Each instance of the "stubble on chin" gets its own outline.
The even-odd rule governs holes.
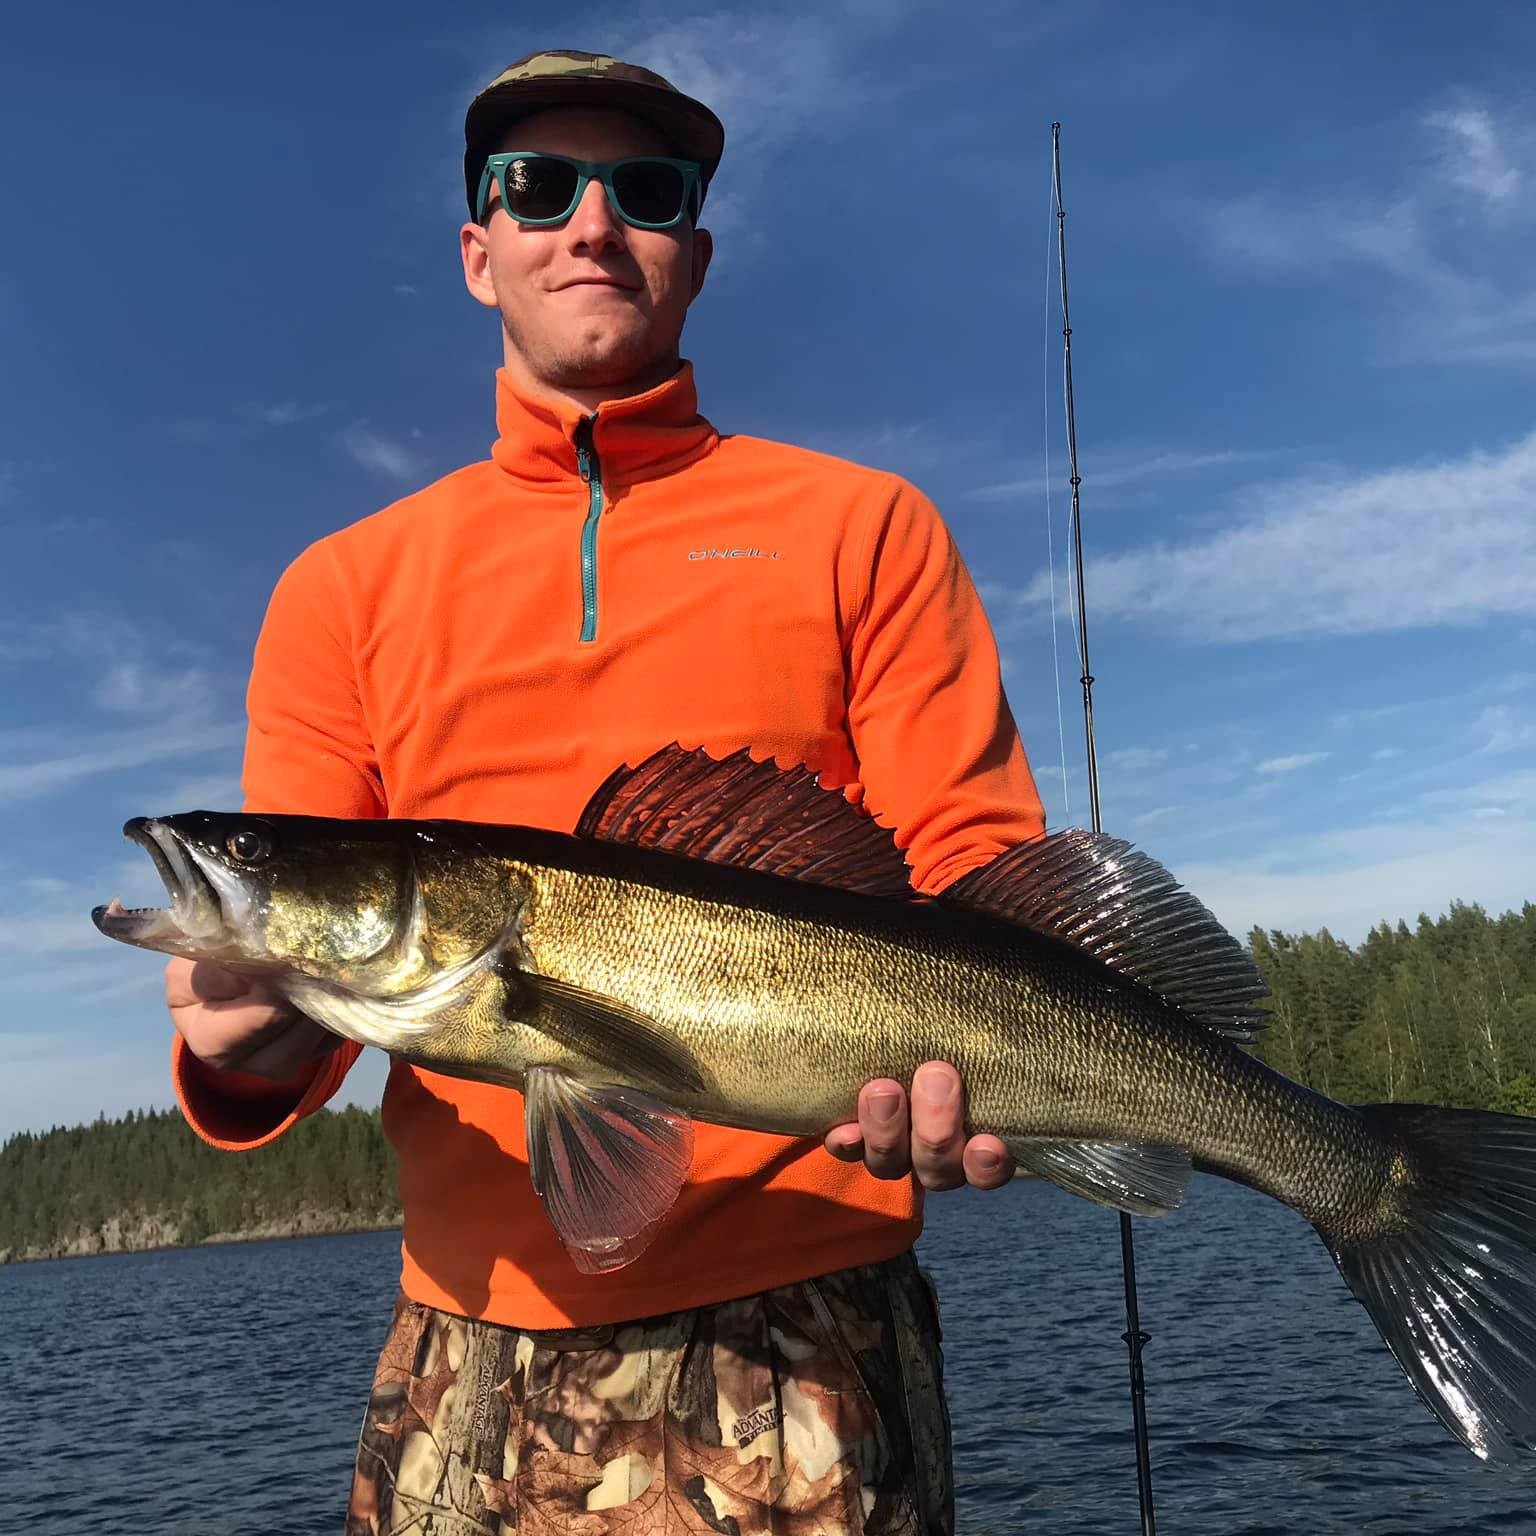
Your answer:
[[[594,327],[561,339],[520,337],[510,326],[503,325],[508,341],[534,376],[554,388],[591,390],[620,386],[652,373],[663,361],[676,353],[676,341],[669,344],[645,329],[628,330],[622,326]]]

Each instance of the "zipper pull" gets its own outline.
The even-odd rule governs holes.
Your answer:
[[[593,457],[592,432],[596,418],[595,414],[581,420],[576,429],[574,444],[577,459],[578,473],[583,482],[590,483],[592,476],[592,461]]]

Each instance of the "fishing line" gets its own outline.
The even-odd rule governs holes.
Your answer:
[[[1062,396],[1064,403],[1063,428],[1066,452],[1072,474],[1076,476],[1076,452],[1073,425],[1067,414],[1072,393],[1069,334],[1064,289],[1066,274],[1064,251],[1059,270],[1065,344],[1062,353]],[[1080,673],[1086,673],[1086,625],[1081,587],[1070,561],[1067,570],[1068,593],[1075,622],[1073,632]],[[1062,207],[1059,163],[1053,154],[1051,186],[1052,190],[1052,221],[1058,223],[1056,243],[1060,243],[1064,234],[1064,211]],[[1080,514],[1076,480],[1065,517],[1065,537],[1068,549],[1081,541]]]
[[[1052,471],[1050,447],[1050,355],[1049,338],[1055,232],[1054,228],[1057,187],[1053,170],[1048,213],[1042,331],[1042,398],[1044,418],[1043,435],[1045,471],[1044,479],[1050,606],[1050,620],[1064,811],[1064,821],[1071,823],[1070,783],[1065,744],[1064,708],[1061,688],[1054,552],[1053,513],[1051,499]]]
[[[1087,773],[1092,830],[1097,834],[1102,830],[1093,713],[1092,685],[1094,681],[1089,664],[1083,570],[1083,553],[1073,388],[1064,209],[1060,176],[1060,122],[1052,124],[1053,178],[1062,320],[1064,399],[1070,472],[1072,549],[1077,599],[1077,628],[1083,702]],[[1141,1521],[1143,1536],[1156,1536],[1142,1354],[1149,1337],[1140,1326],[1131,1217],[1122,1211],[1119,1219],[1124,1289],[1126,1328],[1122,1338],[1127,1347]]]

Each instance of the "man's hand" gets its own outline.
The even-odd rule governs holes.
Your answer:
[[[966,1138],[964,1127],[964,1091],[957,1071],[945,1062],[927,1062],[915,1073],[909,1114],[908,1097],[899,1082],[881,1078],[865,1085],[859,1097],[858,1122],[838,1126],[827,1134],[824,1144],[828,1152],[844,1161],[863,1160],[872,1175],[882,1179],[897,1179],[912,1173],[927,1190],[944,1190],[967,1184],[980,1188],[995,1188],[1010,1181],[1014,1170],[1012,1159],[1000,1138],[986,1134]]]
[[[238,974],[214,963],[175,957],[169,961],[166,974],[166,999],[174,1023],[194,1055],[215,1070],[232,1069],[279,1081],[293,1077],[305,1066],[331,1053],[340,1043],[340,1038],[293,1009],[260,979]]]

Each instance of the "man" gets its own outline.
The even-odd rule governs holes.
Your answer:
[[[679,337],[713,251],[698,215],[724,143],[716,116],[648,71],[584,53],[522,59],[474,99],[466,120],[464,278],[472,296],[501,315],[504,345],[492,456],[307,549],[275,590],[253,664],[244,788],[251,811],[512,822],[568,830],[607,773],[676,740],[721,756],[745,746],[861,790],[900,835],[919,887],[933,891],[1043,828],[1040,806],[999,684],[996,650],[969,580],[932,506],[896,478],[777,444],[719,435],[699,413]],[[392,1064],[383,1122],[401,1158],[403,1286],[362,1433],[348,1532],[514,1529],[766,1531],[792,1519],[815,1531],[919,1532],[950,1529],[949,1451],[932,1302],[911,1258],[923,1187],[1005,1183],[1012,1170],[996,1138],[964,1136],[962,1089],[952,1068],[932,1063],[916,1076],[910,1110],[902,1084],[876,1081],[823,1146],[699,1125],[691,1180],[649,1251],[624,1270],[578,1274],[544,1218],[528,1181],[520,1095]],[[229,1149],[263,1145],[332,1096],[357,1053],[247,979],[174,959],[167,973],[178,1097],[198,1133]]]

